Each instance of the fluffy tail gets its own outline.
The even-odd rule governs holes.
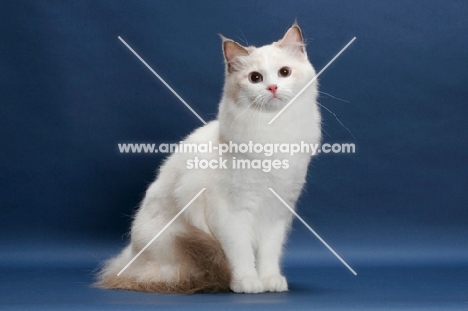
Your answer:
[[[180,263],[174,263],[173,268],[178,270],[178,277],[167,280],[162,277],[151,277],[155,272],[158,273],[155,268],[158,263],[150,263],[146,266],[134,268],[132,273],[124,273],[120,276],[117,276],[118,270],[125,266],[132,258],[130,248],[125,249],[121,255],[116,258],[109,261],[97,276],[97,280],[94,285],[101,288],[114,289],[121,289],[137,291],[163,293],[173,293],[186,294],[224,292],[229,291],[229,286],[231,279],[231,270],[227,260],[219,242],[214,238],[206,233],[196,228],[192,227],[188,232],[176,236],[174,240],[174,245],[179,258]]]

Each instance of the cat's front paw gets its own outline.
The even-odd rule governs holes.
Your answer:
[[[264,291],[264,288],[262,282],[256,277],[245,277],[237,280],[233,280],[230,285],[231,290],[237,293],[260,293]]]
[[[261,282],[262,280],[263,286],[265,291],[272,292],[279,292],[288,291],[288,287],[287,282],[285,277],[279,274],[275,275],[273,275],[265,277],[262,277]]]

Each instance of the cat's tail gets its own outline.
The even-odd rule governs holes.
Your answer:
[[[177,236],[175,240],[175,244],[178,251],[187,261],[188,265],[192,267],[192,273],[188,272],[189,278],[183,281],[178,284],[179,292],[187,293],[208,292],[226,292],[230,290],[231,274],[231,268],[218,240],[199,229],[192,227],[187,233]]]
[[[118,256],[108,261],[97,275],[97,280],[94,285],[101,288],[112,289],[120,289],[149,292],[191,294],[205,292],[211,293],[216,292],[228,292],[231,279],[231,269],[219,242],[212,236],[192,226],[186,233],[175,235],[174,242],[175,251],[178,255],[173,264],[161,266],[156,262],[149,261],[143,265],[135,262],[124,272],[119,277],[117,273],[133,258],[130,245]]]

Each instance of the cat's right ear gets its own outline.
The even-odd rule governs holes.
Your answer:
[[[236,71],[236,68],[238,68],[238,57],[244,56],[248,56],[249,52],[246,48],[241,45],[230,39],[225,38],[224,36],[220,35],[222,41],[223,53],[228,72]]]

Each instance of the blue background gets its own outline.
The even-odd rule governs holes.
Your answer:
[[[1,207],[0,232],[1,306],[14,309],[42,306],[49,308],[127,308],[162,305],[168,308],[242,307],[347,309],[468,308],[468,292],[463,286],[468,276],[468,239],[467,176],[468,136],[465,129],[468,115],[468,5],[466,1],[311,1],[226,1],[222,2],[194,1],[0,1],[0,173],[0,197]],[[355,278],[300,222],[295,223],[286,251],[284,264],[292,291],[283,294],[168,296],[90,289],[93,268],[125,245],[132,215],[164,156],[152,154],[119,154],[117,143],[177,142],[202,123],[116,38],[121,35],[205,120],[215,119],[223,82],[224,68],[218,32],[243,44],[262,45],[279,39],[297,17],[306,39],[309,58],[318,72],[354,35],[358,38],[320,77],[320,90],[347,101],[337,100],[322,93],[319,102],[334,113],[355,138],[327,110],[322,109],[325,142],[355,142],[357,154],[321,155],[310,166],[308,181],[297,211],[359,274]]]

